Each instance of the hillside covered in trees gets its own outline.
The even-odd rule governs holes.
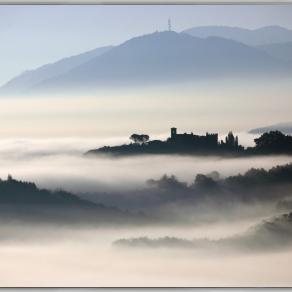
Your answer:
[[[96,203],[83,199],[76,195],[62,190],[52,191],[38,188],[33,182],[25,182],[14,179],[10,174],[6,180],[0,180],[0,220],[26,221],[35,223],[46,222],[71,223],[81,224],[85,223],[93,224],[118,222],[125,223],[133,217],[129,212],[123,212],[116,208],[108,207],[102,204]]]
[[[116,146],[105,146],[97,149],[89,150],[86,155],[106,154],[115,155],[128,155],[151,154],[176,154],[199,155],[229,155],[234,156],[272,154],[292,154],[292,135],[286,135],[279,131],[271,131],[263,134],[258,138],[254,139],[255,146],[246,148],[240,145],[239,138],[241,137],[236,136],[230,131],[224,140],[219,141],[217,133],[213,134],[207,133],[203,136],[185,133],[183,134],[177,134],[176,128],[171,128],[171,136],[164,141],[158,140],[150,140],[149,135],[143,134],[133,134],[129,137],[132,142],[133,143]]]

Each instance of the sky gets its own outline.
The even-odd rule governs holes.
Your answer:
[[[1,39],[0,52],[0,85],[26,70],[33,69],[44,64],[57,61],[59,59],[84,52],[88,50],[107,45],[117,45],[135,36],[151,33],[157,30],[162,31],[167,29],[167,19],[171,17],[173,30],[180,31],[194,26],[209,25],[219,25],[238,26],[252,29],[268,25],[279,25],[292,29],[292,5],[86,5],[0,5],[0,35]]]
[[[83,95],[75,97],[70,95],[44,96],[5,98],[0,98],[0,124],[6,126],[0,127],[0,139],[55,138],[73,137],[86,138],[99,138],[101,143],[96,145],[117,145],[130,142],[128,138],[132,133],[144,133],[150,135],[151,139],[166,139],[169,135],[170,128],[174,126],[178,128],[178,132],[193,132],[198,134],[213,133],[226,134],[231,130],[239,135],[241,144],[245,141],[243,133],[251,129],[283,122],[291,121],[291,115],[292,101],[291,96],[292,88],[291,79],[284,79],[274,81],[248,80],[243,81],[234,79],[196,82],[145,88],[141,91],[134,88],[119,90],[102,90],[93,95]]]

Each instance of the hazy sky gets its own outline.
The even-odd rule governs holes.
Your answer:
[[[103,139],[124,139],[122,140],[112,140],[111,145],[128,142],[128,137],[134,132],[150,134],[151,139],[164,139],[168,137],[170,128],[176,126],[179,132],[193,132],[203,134],[207,132],[225,134],[231,130],[237,133],[260,127],[277,123],[291,121],[291,115],[292,101],[291,96],[292,88],[291,79],[281,80],[247,80],[243,81],[234,79],[212,81],[184,83],[180,85],[176,84],[158,87],[148,87],[139,92],[135,87],[129,89],[100,91],[93,96],[82,95],[81,98],[69,96],[47,96],[38,97],[0,98],[0,124],[6,126],[0,127],[0,138],[41,138],[56,137],[60,138],[69,137],[94,137],[101,139],[102,145],[107,145]],[[240,142],[244,139],[240,133]]]
[[[256,28],[267,25],[280,25],[292,29],[292,5],[178,5],[115,5],[91,5],[85,6],[73,5],[0,5],[0,34],[1,38],[0,55],[0,85],[16,75],[27,69],[32,69],[45,63],[52,62],[64,57],[80,53],[101,46],[118,44],[134,36],[152,32],[156,30],[167,30],[167,18],[171,17],[174,30],[179,31],[193,26],[208,25],[220,25],[239,26],[249,28]]]

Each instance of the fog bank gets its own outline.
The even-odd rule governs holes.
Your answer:
[[[287,250],[292,248],[292,213],[287,214],[283,214],[277,217],[267,219],[252,226],[244,232],[229,236],[217,239],[203,238],[188,239],[171,236],[156,238],[150,238],[146,236],[137,238],[121,239],[114,241],[113,245],[117,247],[140,248],[165,248],[188,249],[198,250],[203,253],[208,252],[216,253],[222,251],[226,253],[242,252],[247,253],[279,251]]]
[[[187,228],[157,228],[153,227],[145,228],[121,228],[117,229],[109,228],[82,228],[66,229],[54,226],[53,228],[45,227],[38,229],[31,227],[1,226],[1,234],[11,239],[7,242],[0,240],[0,278],[2,286],[67,286],[71,287],[80,286],[91,287],[89,286],[114,287],[125,286],[129,287],[170,286],[206,286],[210,287],[221,286],[277,286],[291,286],[291,251],[246,254],[234,253],[230,256],[224,252],[210,255],[189,249],[153,249],[117,249],[111,246],[112,242],[118,238],[125,237],[135,237],[147,234],[152,237],[160,237],[169,234],[190,239],[195,235],[198,237],[219,238],[223,236],[231,236],[246,229],[250,224],[233,224],[227,225],[215,223],[215,225]]]
[[[252,167],[267,169],[280,164],[285,164],[292,161],[292,157],[286,156],[275,156],[243,158],[199,157],[192,156],[164,155],[142,156],[116,158],[104,157],[88,158],[83,156],[84,152],[93,147],[107,143],[115,143],[119,138],[115,141],[103,140],[70,138],[72,139],[42,139],[0,140],[0,177],[4,178],[10,173],[14,178],[36,182],[38,186],[52,189],[61,188],[69,191],[82,193],[100,191],[134,189],[145,185],[146,180],[153,178],[157,179],[164,174],[174,174],[181,180],[191,183],[198,172],[205,174],[215,170],[223,176],[233,175],[244,172]]]

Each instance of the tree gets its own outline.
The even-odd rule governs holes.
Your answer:
[[[266,152],[276,153],[287,152],[292,152],[292,137],[284,134],[282,132],[278,131],[270,131],[270,132],[262,134],[260,137],[254,140],[256,145],[255,150],[260,150]]]
[[[133,134],[130,136],[130,140],[132,140],[135,144],[139,144],[140,145],[144,144],[149,141],[150,138],[149,135],[141,134]]]
[[[195,187],[203,189],[211,189],[217,187],[217,182],[212,178],[202,174],[197,174],[193,185]]]

